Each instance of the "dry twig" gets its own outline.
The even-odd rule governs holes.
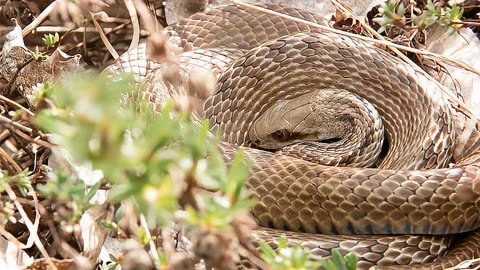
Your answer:
[[[102,41],[111,55],[112,55],[114,59],[118,59],[119,57],[119,55],[106,36],[102,28],[98,22],[95,18],[95,15],[91,12],[89,12],[89,15],[93,23],[99,34]]]
[[[38,236],[38,228],[40,220],[40,214],[37,207],[35,207],[35,220],[33,224],[27,214],[23,208],[21,204],[17,199],[15,192],[11,189],[10,185],[4,182],[3,186],[8,195],[15,205],[21,216],[30,233],[30,237],[29,237],[26,245],[24,245],[24,248],[28,248],[35,244],[42,255],[53,269],[57,269],[56,268],[49,255]],[[34,197],[34,202],[38,207],[38,202],[36,197],[35,192],[31,186],[28,193]]]
[[[24,37],[34,30],[44,21],[55,7],[57,3],[57,1],[55,0],[46,8],[40,13],[36,19],[22,30],[22,36]]]
[[[22,110],[31,116],[34,116],[34,113],[30,110],[18,103],[0,94],[0,100],[2,100],[9,104],[14,106]]]
[[[160,265],[159,264],[160,260],[158,252],[150,232],[147,221],[144,215],[142,213],[140,216],[140,222],[145,232],[145,236],[149,239],[148,246],[149,244],[149,253],[155,265],[155,269],[160,269]]]
[[[128,49],[129,50],[130,50],[138,46],[139,42],[140,34],[140,27],[136,10],[132,0],[124,0],[124,2],[126,6],[130,16],[133,28],[133,34],[131,43]]]

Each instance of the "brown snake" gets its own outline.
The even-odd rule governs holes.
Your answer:
[[[478,258],[480,254],[480,193],[480,151],[479,122],[459,103],[451,100],[430,80],[403,62],[370,44],[341,35],[318,31],[306,24],[241,6],[231,5],[196,14],[167,29],[169,40],[183,50],[180,60],[187,71],[194,65],[213,70],[217,76],[216,92],[204,103],[205,114],[214,130],[221,131],[226,142],[243,146],[253,164],[247,185],[258,200],[251,211],[261,226],[273,228],[258,230],[258,237],[270,238],[286,232],[289,239],[311,249],[313,254],[328,255],[332,248],[339,248],[344,252],[353,251],[360,256],[359,268],[395,266],[403,268],[447,268],[467,259]],[[156,89],[165,82],[153,71],[155,64],[146,60],[145,44],[122,56],[113,69],[135,72],[150,84],[146,96],[154,103],[163,96]],[[325,24],[321,18],[306,11],[276,6],[263,6],[272,10],[309,21]],[[230,158],[236,149],[223,145],[223,153]],[[291,155],[302,156],[306,161]]]

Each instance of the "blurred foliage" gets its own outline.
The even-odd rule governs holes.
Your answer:
[[[25,196],[27,193],[29,188],[31,188],[31,181],[30,172],[26,169],[19,173],[13,176],[9,176],[6,171],[4,171],[0,170],[0,193],[3,193],[5,191],[4,186],[6,184],[16,186],[22,195]]]
[[[98,190],[99,182],[92,187],[85,185],[85,183],[77,181],[72,177],[66,175],[66,174],[59,172],[59,173],[50,175],[49,181],[44,185],[37,185],[38,191],[52,200],[59,201],[65,201],[69,202],[72,209],[71,220],[73,222],[79,221],[84,212],[92,206],[90,201]]]
[[[215,139],[209,134],[208,123],[204,121],[198,125],[191,121],[187,113],[174,111],[171,102],[158,114],[154,114],[146,104],[136,99],[131,99],[125,104],[121,104],[125,96],[131,94],[132,77],[127,75],[118,80],[110,80],[106,78],[92,79],[96,74],[77,75],[57,87],[47,85],[36,91],[38,97],[48,97],[55,106],[50,109],[41,111],[36,119],[38,126],[54,135],[54,141],[65,148],[77,163],[90,162],[94,170],[100,170],[112,186],[110,197],[113,203],[129,199],[133,199],[140,213],[145,214],[148,220],[154,224],[165,224],[179,207],[179,198],[188,186],[203,187],[219,190],[223,197],[200,197],[199,200],[205,200],[205,208],[198,212],[188,207],[188,220],[195,224],[202,222],[211,223],[213,219],[216,226],[226,226],[240,212],[246,212],[251,205],[244,187],[244,182],[248,174],[248,169],[240,156],[233,162],[230,170],[227,169],[215,146]],[[75,186],[58,189],[57,185],[65,186],[66,178],[60,177],[40,190],[51,196],[64,197],[69,195],[82,206],[89,196],[73,198],[73,191],[82,188]]]
[[[297,245],[289,247],[287,238],[284,236],[278,239],[278,246],[276,250],[269,246],[264,240],[260,240],[259,244],[262,254],[262,259],[274,269],[283,270],[295,270],[306,269],[304,270],[316,269],[320,266],[320,262],[315,262],[308,260],[309,252]]]
[[[282,236],[278,240],[276,251],[263,240],[260,240],[259,244],[262,254],[262,259],[272,267],[272,269],[287,270],[308,270],[312,269],[335,270],[356,270],[358,259],[355,254],[352,253],[342,256],[338,250],[333,249],[331,258],[324,259],[316,261],[309,260],[309,251],[300,247],[298,244],[289,245],[286,237]]]
[[[13,176],[9,176],[6,171],[0,170],[0,193],[4,193],[6,186],[7,185],[11,186],[16,187],[23,196],[27,196],[26,195],[29,189],[31,189],[31,181],[30,183],[31,178],[27,169]],[[0,200],[0,226],[5,226],[6,222],[16,223],[17,221],[14,215],[15,211],[15,207],[12,201],[4,200]]]
[[[322,264],[322,269],[327,270],[355,270],[357,269],[358,257],[353,253],[349,253],[343,257],[337,249],[334,249],[332,252],[331,258],[326,259],[322,261],[321,266]]]

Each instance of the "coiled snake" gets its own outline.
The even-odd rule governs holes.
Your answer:
[[[214,130],[220,130],[226,142],[244,146],[249,158],[253,160],[252,172],[247,184],[259,202],[251,210],[259,224],[267,228],[258,231],[259,237],[270,238],[285,232],[289,239],[312,249],[313,254],[328,255],[331,248],[357,252],[360,257],[359,267],[406,265],[428,268],[444,268],[480,255],[480,233],[475,231],[480,225],[480,179],[479,122],[459,103],[451,100],[435,84],[403,62],[370,44],[340,35],[318,31],[306,24],[241,6],[231,5],[199,13],[167,28],[169,40],[183,50],[180,60],[186,70],[198,66],[213,70],[218,77],[215,93],[205,102],[204,111]],[[156,90],[158,84],[166,84],[152,70],[155,64],[146,60],[144,44],[122,56],[113,69],[133,71],[151,84],[146,96],[155,103],[163,95]],[[306,11],[272,5],[265,8],[323,25],[323,19]],[[227,158],[233,155],[234,149],[224,146],[223,151]]]

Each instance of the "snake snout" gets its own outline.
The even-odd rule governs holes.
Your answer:
[[[370,167],[378,163],[377,160],[382,150],[383,137],[384,133],[382,120],[374,107],[361,97],[345,90],[335,89],[316,89],[288,99],[279,99],[256,118],[251,125],[249,131],[249,138],[254,147],[295,157],[312,162],[327,165],[358,167]]]

